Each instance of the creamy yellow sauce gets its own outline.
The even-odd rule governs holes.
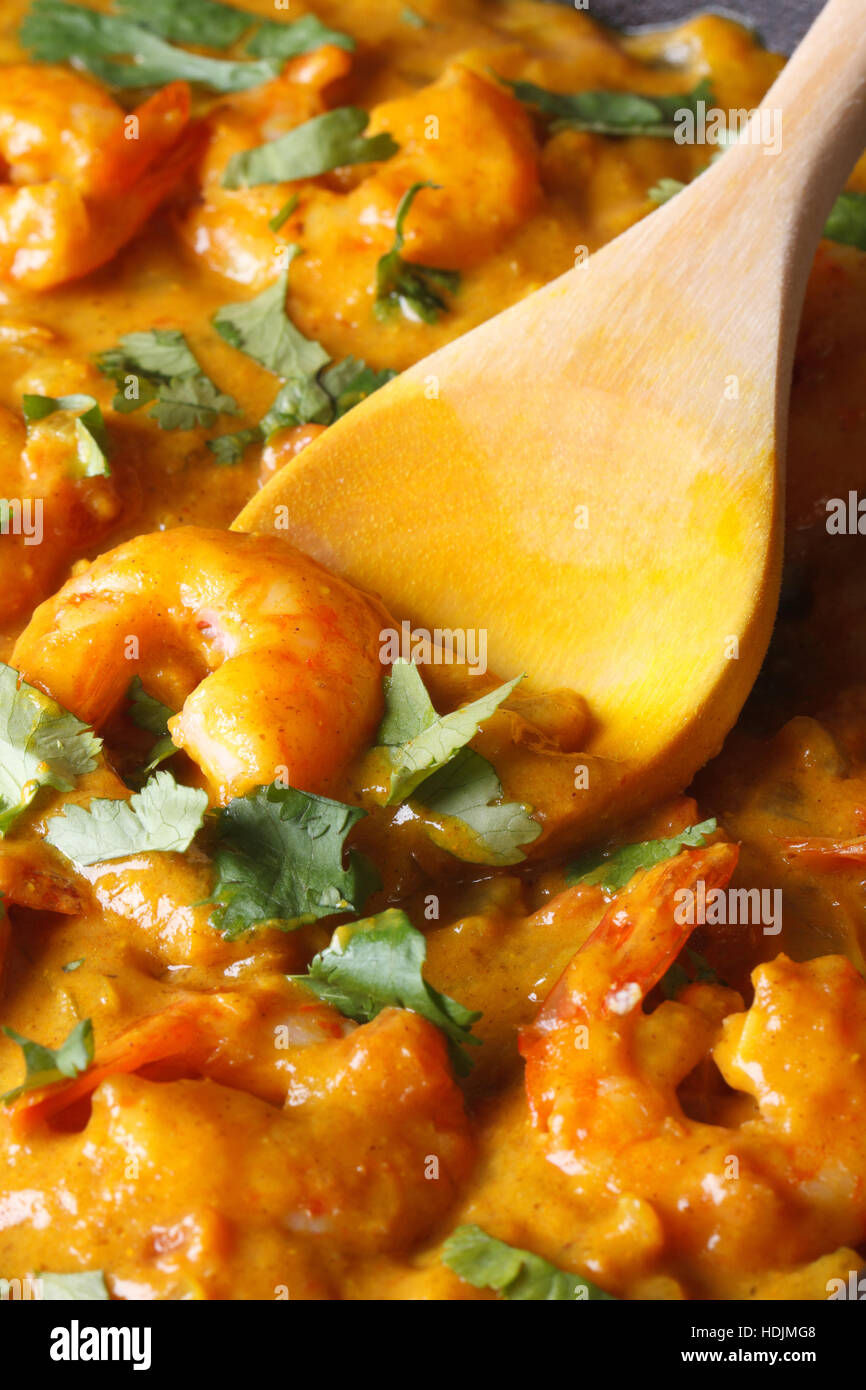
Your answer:
[[[534,805],[545,830],[526,863],[509,869],[470,868],[431,839],[429,822],[375,809],[351,841],[377,860],[385,886],[368,911],[399,903],[428,937],[427,979],[482,1016],[475,1067],[459,1095],[435,1029],[398,1009],[355,1031],[335,1010],[311,1011],[302,1027],[286,974],[301,973],[330,937],[328,924],[226,942],[208,923],[209,869],[203,855],[146,855],[77,873],[40,838],[64,798],[47,792],[0,849],[0,888],[8,899],[0,1021],[51,1047],[89,1017],[99,1046],[191,991],[221,997],[224,1037],[208,1060],[108,1076],[89,1101],[22,1134],[0,1118],[0,1278],[100,1268],[115,1298],[485,1298],[441,1263],[441,1241],[467,1221],[625,1298],[817,1298],[859,1262],[865,1235],[861,1186],[827,1172],[857,1172],[857,1139],[818,1153],[796,1118],[832,1114],[830,1081],[843,1058],[847,1133],[861,1133],[866,1082],[857,1034],[866,1010],[842,962],[769,977],[770,1001],[751,1027],[784,1020],[785,1054],[756,1053],[791,1109],[768,1120],[766,1094],[742,1080],[754,1059],[735,1022],[754,997],[749,971],[785,952],[796,961],[843,956],[862,971],[865,864],[790,857],[785,840],[858,838],[866,799],[862,538],[828,536],[824,503],[862,485],[866,429],[861,383],[866,357],[866,256],[824,242],[813,274],[800,341],[792,412],[788,599],[764,676],[739,729],[693,792],[621,831],[618,843],[662,837],[712,815],[741,851],[733,885],[784,889],[785,915],[780,935],[701,927],[693,940],[727,985],[703,986],[637,1021],[635,1037],[608,1021],[606,1043],[628,1077],[673,1073],[682,1058],[714,1056],[664,1092],[675,1111],[652,1150],[604,1148],[605,1114],[592,1170],[589,1141],[566,1161],[528,1106],[518,1041],[608,906],[598,886],[566,887],[562,867],[545,863],[545,848],[567,843],[574,759],[590,717],[575,695],[509,701],[475,740],[511,794]],[[86,561],[133,537],[182,525],[224,529],[259,485],[310,436],[287,431],[233,467],[217,468],[206,439],[262,417],[275,397],[276,378],[218,337],[212,314],[272,284],[290,240],[305,250],[291,270],[288,310],[295,324],[333,355],[400,370],[543,284],[653,210],[647,191],[663,177],[688,181],[705,166],[707,150],[649,138],[614,139],[568,131],[550,137],[490,80],[490,72],[564,91],[604,88],[663,94],[687,91],[708,75],[722,109],[755,106],[782,65],[737,24],[707,15],[662,34],[625,40],[576,12],[521,0],[417,0],[426,28],[401,21],[402,0],[320,2],[315,14],[359,39],[349,70],[321,90],[325,107],[357,103],[406,146],[394,164],[307,181],[292,220],[276,234],[266,225],[292,188],[232,199],[207,180],[207,162],[273,135],[255,102],[196,98],[214,140],[202,166],[104,267],[43,293],[5,286],[0,303],[0,403],[10,411],[0,463],[0,496],[19,488],[22,393],[91,394],[100,402],[114,443],[111,479],[87,482],[89,526],[61,529],[45,565],[5,536],[7,593],[0,592],[0,657],[8,661],[35,608]],[[238,401],[244,419],[212,430],[160,431],[144,411],[120,416],[92,359],[128,332],[180,327],[207,374]],[[413,172],[467,191],[416,220],[409,252],[463,275],[459,295],[433,325],[374,317],[376,261],[391,247],[402,157]],[[742,1187],[702,1207],[701,1122],[716,1125],[723,1156],[740,1141],[755,1206],[744,1204]],[[149,665],[155,692],[177,709],[201,676],[166,646]],[[380,770],[362,754],[326,790],[369,807]],[[567,1133],[571,1070],[527,1040],[539,1090],[558,1088]],[[0,62],[24,61],[14,36],[26,3],[9,0],[0,23]],[[782,1173],[791,1152],[821,1192],[801,1213]],[[70,800],[119,795],[116,774],[104,766],[80,780]],[[453,708],[477,689],[460,675],[429,682],[439,708]],[[101,731],[121,766],[141,745],[120,719]],[[21,1081],[20,1048],[0,1038],[0,1092]],[[416,125],[437,110],[449,135],[428,153]],[[506,195],[495,185],[501,137],[512,161]],[[484,100],[485,139],[460,122]],[[245,0],[244,8],[271,18],[269,0]],[[836,1017],[850,989],[849,1035]],[[273,1038],[289,1017],[291,1040],[282,1049]],[[862,163],[850,187],[866,189]],[[604,955],[591,979],[608,978]]]

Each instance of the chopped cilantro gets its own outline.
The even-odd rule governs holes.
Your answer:
[[[672,178],[661,178],[658,183],[648,190],[648,198],[659,207],[669,201],[685,188],[686,184],[679,180]]]
[[[289,249],[289,264],[272,285],[252,299],[223,306],[214,314],[213,326],[228,343],[284,379],[311,378],[330,361],[329,355],[320,344],[305,337],[289,318],[286,309],[290,264],[300,252],[300,247],[293,246]]]
[[[125,18],[141,25],[168,40],[222,50],[230,47],[245,34],[256,20],[253,14],[213,0],[115,0],[114,8]]]
[[[477,734],[480,724],[491,716],[524,677],[520,676],[491,692],[447,715],[441,716],[436,713],[416,665],[402,660],[395,662],[385,680],[385,715],[378,733],[379,744],[386,750],[391,770],[388,804],[396,804],[412,794],[432,773],[443,767]]]
[[[387,1007],[401,1007],[414,1011],[441,1029],[447,1038],[455,1069],[465,1076],[472,1065],[462,1047],[481,1044],[471,1033],[472,1026],[481,1016],[431,987],[422,976],[428,943],[402,910],[390,909],[368,919],[338,928],[327,948],[313,959],[305,976],[288,977],[312,991],[317,996],[360,1024],[369,1021]]]
[[[209,901],[217,905],[210,921],[229,941],[260,925],[272,924],[286,931],[338,913],[360,911],[371,893],[381,885],[374,869],[358,851],[350,848],[344,869],[345,841],[352,827],[366,814],[358,808],[274,783],[232,800],[217,816],[217,845],[214,855],[216,883]]]
[[[149,30],[123,17],[105,14],[62,0],[35,0],[19,29],[19,43],[38,61],[52,63],[68,60],[110,86],[121,88],[157,87],[176,80],[189,81],[223,93],[243,91],[270,81],[279,74],[280,60],[264,58],[257,61],[226,61],[204,56],[171,45]]]
[[[76,394],[58,398],[34,394],[24,394],[22,398],[23,413],[28,423],[40,421],[60,412],[68,412],[75,415],[74,426],[76,441],[76,455],[82,477],[110,476],[109,458],[110,443],[100,407],[96,400],[90,395]]]
[[[222,180],[224,188],[233,189],[286,182],[316,177],[338,168],[357,164],[387,160],[397,153],[399,147],[387,131],[368,138],[362,135],[369,122],[369,114],[360,108],[342,107],[321,114],[269,142],[233,155],[229,161]]]
[[[208,804],[207,792],[178,784],[169,772],[156,771],[140,792],[134,794],[128,799],[92,799],[89,810],[74,804],[66,804],[64,815],[49,820],[45,839],[74,863],[85,866],[152,852],[184,852],[203,823]]]
[[[672,837],[626,845],[610,852],[587,854],[567,867],[566,881],[571,886],[578,883],[597,884],[609,895],[624,888],[638,870],[650,868],[674,856],[686,847],[704,847],[706,838],[717,830],[717,820],[710,819],[704,822],[687,828]]]
[[[492,1237],[476,1225],[464,1225],[457,1228],[443,1246],[442,1262],[462,1279],[477,1288],[490,1288],[496,1290],[502,1299],[512,1301],[611,1301],[612,1297],[588,1280],[562,1270],[535,1254],[508,1245]]]
[[[862,251],[866,251],[866,193],[846,192],[838,197],[824,230],[825,237],[838,243],[854,247]]]
[[[413,794],[413,800],[423,806],[435,819],[443,818],[443,828],[428,824],[425,829],[431,839],[456,857],[472,863],[484,863],[498,866],[516,864],[526,859],[521,848],[539,837],[543,827],[533,818],[529,807],[519,803],[499,804],[504,791],[493,766],[473,749],[466,747],[457,752],[450,762],[423,781]]]
[[[266,22],[260,26],[246,47],[247,52],[257,57],[283,60],[313,51],[327,44],[352,52],[355,48],[355,40],[344,32],[330,28],[312,14],[307,14],[290,23]]]
[[[261,20],[256,14],[213,0],[116,0],[115,8],[127,19],[135,21],[165,39],[223,50],[237,43],[245,33],[255,26],[255,34],[246,46],[246,52],[261,58],[285,59],[312,51],[328,43],[350,50],[354,48],[354,40],[344,33],[329,28],[313,15],[306,15],[294,22],[281,23]]]
[[[715,984],[722,983],[716,972],[703,955],[689,947],[685,951],[695,975],[691,976],[679,961],[674,961],[659,982],[663,994],[666,999],[674,999],[680,991],[692,982]]]
[[[78,959],[68,962],[61,967],[63,973],[73,973],[79,969],[85,962],[85,958],[78,958]]]
[[[333,419],[338,419],[397,376],[397,372],[392,369],[377,371],[369,367],[361,360],[350,357],[322,372],[319,382],[331,398],[334,408]]]
[[[400,16],[401,22],[417,29],[423,29],[431,27],[429,21],[409,6],[404,6],[401,11]]]
[[[284,224],[293,214],[297,209],[300,199],[300,195],[295,191],[274,216],[269,219],[268,225],[273,232],[278,232]]]
[[[610,136],[645,136],[673,139],[676,129],[675,119],[679,111],[696,111],[699,100],[710,103],[715,99],[709,80],[703,80],[691,92],[666,96],[653,96],[617,91],[585,91],[572,94],[557,93],[528,82],[500,79],[522,103],[530,106],[552,121],[552,131],[570,129]]]
[[[278,430],[310,423],[330,424],[397,375],[388,368],[378,373],[353,357],[324,369],[331,359],[321,344],[308,338],[291,322],[286,309],[289,269],[300,248],[291,246],[289,265],[271,287],[251,300],[224,306],[214,315],[213,324],[227,342],[285,380],[270,409],[257,426],[212,439],[208,445],[222,466],[238,463],[249,445],[265,440]]]
[[[58,1049],[53,1050],[24,1037],[7,1025],[1,1030],[22,1048],[26,1070],[24,1082],[13,1090],[0,1097],[0,1101],[8,1105],[22,1094],[65,1078],[74,1078],[87,1069],[93,1059],[94,1050],[92,1021],[88,1018],[79,1022]]]
[[[459,289],[461,278],[459,273],[416,264],[404,260],[402,253],[405,243],[405,223],[413,203],[419,192],[426,188],[436,189],[440,186],[429,182],[420,182],[413,185],[402,198],[397,211],[394,243],[391,250],[380,258],[377,266],[375,312],[380,319],[387,319],[399,312],[406,318],[418,322],[432,323],[450,307],[440,290],[454,295]]]
[[[177,749],[168,730],[168,720],[174,716],[174,711],[146,692],[139,677],[134,676],[126,695],[130,703],[129,715],[132,721],[136,726],[154,735],[156,740],[151,749],[147,764],[142,770],[146,775],[176,753]]]
[[[21,680],[13,668],[0,662],[0,839],[5,835],[43,786],[65,792],[71,791],[78,777],[95,769],[102,743],[90,728],[41,692]]]
[[[247,449],[251,445],[262,441],[262,431],[257,425],[239,431],[218,436],[208,441],[208,448],[214,455],[217,466],[233,466],[241,462]]]
[[[95,361],[100,373],[114,380],[118,390],[112,403],[118,413],[127,413],[154,402],[150,415],[164,430],[204,428],[212,427],[220,413],[236,415],[240,413],[236,401],[230,396],[223,394],[204,373],[190,349],[182,332],[175,329],[156,329],[131,333],[121,338],[118,345],[99,354]]]

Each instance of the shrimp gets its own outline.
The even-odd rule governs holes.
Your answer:
[[[199,168],[200,200],[178,224],[183,237],[212,269],[238,282],[258,286],[272,280],[279,272],[286,241],[280,241],[269,224],[286,204],[295,186],[291,183],[232,190],[223,187],[223,175],[232,156],[275,139],[327,110],[322,90],[348,73],[352,57],[342,49],[328,45],[287,64],[279,78],[221,102],[209,115],[206,123],[210,138]],[[289,221],[283,229],[283,235],[294,225]]]
[[[831,871],[846,867],[862,868],[866,863],[866,836],[847,840],[822,837],[812,837],[801,839],[781,838],[785,860],[799,860],[812,869]]]
[[[21,64],[0,68],[0,152],[6,167],[5,183],[0,184],[0,279],[28,290],[44,290],[87,274],[110,260],[131,238],[163,199],[174,189],[201,149],[202,130],[190,123],[190,91],[186,83],[173,83],[153,95],[129,117],[100,86],[81,74],[59,67],[32,67]]]
[[[285,240],[300,242],[307,254],[292,273],[301,284],[302,316],[318,314],[302,324],[306,332],[317,332],[331,319],[350,321],[360,301],[371,310],[378,258],[392,247],[398,205],[414,183],[432,183],[414,207],[406,229],[406,259],[444,268],[467,269],[488,257],[524,221],[541,199],[537,148],[529,118],[518,102],[497,85],[464,68],[453,68],[442,81],[372,109],[367,136],[389,132],[401,148],[392,159],[337,172],[320,179],[234,190],[222,188],[222,177],[231,154],[260,144],[326,110],[322,90],[344,72],[350,59],[341,50],[325,48],[288,66],[281,79],[226,103],[211,116],[212,139],[202,169],[203,202],[182,224],[183,235],[214,271],[256,287],[274,279],[284,262]],[[297,207],[276,239],[267,222],[297,193]],[[316,293],[302,287],[307,274],[316,281]]]
[[[78,1249],[99,1237],[116,1295],[141,1296],[145,1285],[158,1297],[231,1297],[231,1278],[252,1267],[257,1297],[269,1297],[286,1285],[290,1297],[331,1296],[327,1270],[337,1260],[407,1248],[444,1217],[472,1163],[473,1147],[461,1094],[451,1074],[443,1037],[433,1025],[411,1012],[392,1008],[358,1028],[311,998],[300,1004],[284,985],[283,1013],[292,1020],[312,1008],[306,1036],[281,1053],[273,1045],[277,1003],[236,995],[186,995],[100,1048],[92,1067],[76,1079],[24,1095],[0,1119],[0,1152],[9,1164],[6,1199],[21,1209],[21,1220],[0,1227],[0,1260],[7,1275],[47,1260],[58,1233]],[[128,1199],[132,1155],[136,1173],[154,1195],[117,1220],[117,1206]],[[45,1159],[65,1149],[62,1182],[46,1184]]]
[[[383,707],[380,633],[389,621],[379,603],[326,571],[282,540],[189,527],[140,537],[104,555],[37,609],[14,650],[13,661],[20,673],[86,722],[99,727],[120,706],[133,675],[138,673],[146,689],[172,707],[183,706],[168,726],[176,743],[199,765],[220,803],[281,777],[300,789],[320,794],[333,788],[355,755],[371,744]]]
[[[684,943],[691,928],[678,923],[677,894],[703,880],[708,889],[725,886],[737,861],[734,846],[687,851],[636,880],[614,903],[566,971],[521,1043],[531,1115],[550,1162],[562,1172],[576,1196],[639,1199],[653,1209],[663,1232],[664,1255],[692,1296],[713,1297],[722,1279],[746,1296],[756,1273],[797,1268],[840,1246],[855,1246],[866,1238],[866,985],[848,960],[834,955],[798,965],[782,955],[753,972],[754,1001],[747,1011],[739,995],[720,985],[692,984],[648,1014],[641,1002]],[[690,1076],[703,1084],[688,1113],[678,1088]]]
[[[23,418],[0,406],[0,497],[5,505],[0,516],[0,627],[6,627],[30,611],[63,576],[71,561],[108,531],[122,511],[122,498],[114,477],[76,477],[70,462],[76,455],[68,434],[69,412],[58,412],[26,430]]]
[[[398,155],[378,166],[351,198],[361,224],[391,236],[397,204],[412,184],[427,181],[435,185],[415,207],[406,227],[404,254],[408,261],[463,271],[486,259],[534,212],[541,199],[538,152],[529,117],[518,101],[495,82],[459,65],[447,71],[441,80],[411,95],[382,104],[373,110],[367,134],[390,131],[401,147]]]

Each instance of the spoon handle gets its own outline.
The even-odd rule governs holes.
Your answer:
[[[765,99],[753,125],[762,133],[777,123],[781,140],[778,151],[753,141],[729,164],[728,176],[742,179],[746,163],[764,164],[762,186],[739,190],[743,204],[764,206],[768,215],[796,222],[796,230],[809,261],[834,200],[866,146],[866,13],[862,0],[829,0]]]
[[[672,296],[680,292],[675,277],[681,275],[693,322],[712,324],[719,353],[763,364],[769,381],[775,372],[779,416],[784,417],[801,312],[815,251],[833,202],[866,144],[866,16],[862,0],[829,0],[736,144],[679,195],[628,234],[641,239],[643,256],[667,264]],[[686,273],[697,255],[701,260],[701,277]]]

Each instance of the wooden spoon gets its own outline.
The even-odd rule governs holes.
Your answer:
[[[758,142],[759,116],[746,137],[685,191],[575,269],[409,370],[342,419],[274,478],[237,518],[236,529],[282,534],[331,568],[382,596],[395,617],[429,628],[487,629],[490,666],[504,678],[525,670],[534,688],[570,687],[585,694],[597,722],[589,751],[623,764],[586,802],[588,827],[682,788],[722,743],[754,682],[771,635],[780,584],[783,517],[782,469],[796,333],[812,259],[833,200],[866,142],[866,33],[861,0],[831,0],[767,97],[763,110],[782,113],[782,145],[776,154]]]

